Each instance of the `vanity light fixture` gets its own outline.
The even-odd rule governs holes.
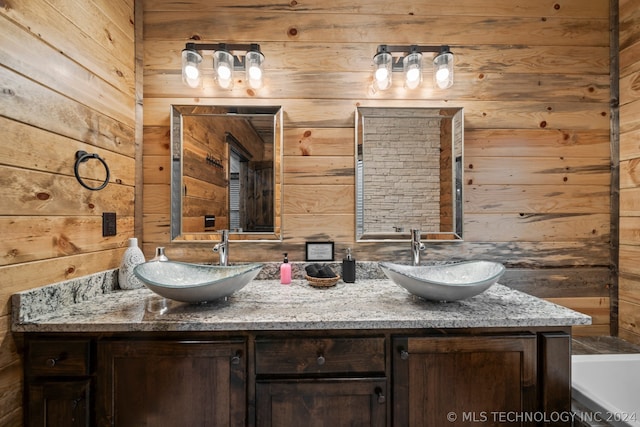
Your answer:
[[[265,57],[260,50],[259,44],[229,44],[225,43],[203,44],[190,43],[186,43],[185,48],[182,52],[182,79],[185,84],[193,88],[199,87],[202,83],[202,71],[201,66],[204,52],[211,52],[213,57],[213,66],[214,76],[219,86],[224,89],[233,89],[234,71],[245,71],[245,78],[251,88],[258,89],[263,86],[263,77],[264,73],[263,66]]]
[[[374,85],[380,90],[386,90],[391,86],[392,80],[392,74],[393,58],[390,52],[386,51],[386,45],[382,45],[378,47],[378,53],[373,57],[374,69]]]
[[[392,71],[402,71],[405,76],[405,87],[409,89],[416,89],[422,83],[422,54],[426,52],[436,54],[433,60],[433,77],[434,85],[441,89],[447,89],[453,85],[453,55],[447,45],[437,46],[420,46],[416,45],[402,46],[379,45],[376,54],[373,59],[374,69],[373,76],[374,86],[380,90],[385,90],[391,87],[392,77]]]
[[[420,52],[411,50],[413,51],[403,58],[403,70],[405,77],[405,86],[409,89],[415,89],[421,84],[422,80],[422,55]]]

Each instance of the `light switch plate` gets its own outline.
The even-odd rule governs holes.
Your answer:
[[[117,220],[115,212],[103,212],[102,217],[102,233],[103,237],[112,236],[117,235],[117,229],[116,224]]]
[[[204,227],[205,229],[215,227],[215,215],[205,215],[204,218]]]

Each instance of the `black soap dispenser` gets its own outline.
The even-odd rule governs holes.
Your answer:
[[[351,252],[351,248],[347,248],[346,252],[347,252],[346,258],[343,259],[342,268],[342,278],[345,283],[354,283],[356,279],[356,260],[352,256]]]

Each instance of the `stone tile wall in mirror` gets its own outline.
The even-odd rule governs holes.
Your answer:
[[[420,229],[426,239],[441,240],[458,240],[462,238],[462,169],[463,129],[462,108],[372,108],[364,107],[357,110],[357,157],[356,231],[358,239],[406,239],[409,229]]]

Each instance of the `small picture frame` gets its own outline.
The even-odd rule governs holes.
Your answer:
[[[334,242],[306,242],[306,252],[305,259],[309,262],[313,261],[314,262],[318,261],[323,262],[330,261],[334,261]]]

